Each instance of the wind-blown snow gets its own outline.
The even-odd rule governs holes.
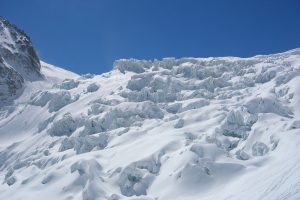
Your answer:
[[[295,49],[284,53],[248,58],[227,57],[221,58],[185,58],[179,59],[169,58],[151,61],[130,59],[116,61],[111,72],[99,75],[78,75],[41,62],[41,73],[45,78],[34,82],[25,81],[24,93],[11,104],[1,108],[0,117],[0,199],[83,199],[87,200],[102,199],[115,200],[119,199],[160,200],[205,200],[224,199],[229,200],[252,199],[288,199],[295,200],[300,198],[300,110],[300,49]]]

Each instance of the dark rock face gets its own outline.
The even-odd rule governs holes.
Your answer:
[[[19,29],[14,25],[10,24],[8,21],[1,17],[0,18],[0,104],[11,100],[15,97],[22,92],[24,81],[34,81],[42,78],[40,71],[41,67],[39,59],[35,50],[34,49],[30,39],[23,31]]]
[[[24,81],[23,77],[17,72],[12,68],[10,68],[6,67],[6,65],[0,61],[0,104],[2,100],[3,101],[11,99],[13,96],[17,95],[17,91],[22,88]]]

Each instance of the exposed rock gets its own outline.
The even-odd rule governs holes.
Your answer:
[[[30,39],[24,32],[1,17],[0,18],[0,102],[4,103],[13,98],[19,95],[22,91],[23,84],[25,80],[34,81],[42,78],[40,71],[41,65],[38,57],[34,49]]]

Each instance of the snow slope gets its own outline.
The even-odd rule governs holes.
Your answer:
[[[300,48],[283,53],[245,58],[230,57],[218,58],[185,58],[179,59],[169,58],[151,61],[130,59],[116,61],[111,72],[99,75],[86,74],[81,76],[42,62],[40,72],[42,78],[34,81],[24,80],[24,91],[8,105],[1,106],[0,114],[0,199],[20,200],[25,199],[36,200],[40,199],[85,200],[134,200],[226,200],[281,200],[285,199],[292,200],[300,199]]]
[[[120,60],[115,62],[114,68],[111,72],[100,75],[86,75],[80,76],[42,62],[41,72],[45,78],[39,81],[27,82],[24,93],[11,105],[1,108],[0,129],[1,146],[0,161],[0,179],[4,181],[0,186],[0,199],[40,199],[42,194],[44,199],[285,199],[299,199],[300,156],[298,148],[300,141],[300,122],[299,111],[300,93],[298,85],[300,84],[300,49],[295,49],[284,53],[250,58],[184,58],[179,60],[168,58],[161,61]]]

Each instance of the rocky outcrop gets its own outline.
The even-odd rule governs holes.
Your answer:
[[[14,25],[10,24],[8,21],[1,17],[0,18],[0,102],[3,103],[7,102],[22,92],[22,89],[25,81],[33,81],[41,78],[40,69],[41,67],[39,59],[30,39],[25,33]]]

